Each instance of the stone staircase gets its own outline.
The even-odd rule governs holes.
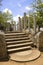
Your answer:
[[[40,55],[40,51],[36,48],[34,48],[35,46],[33,42],[32,43],[32,38],[25,33],[17,32],[8,32],[6,33],[5,34],[5,38],[6,42],[7,50],[8,53],[10,58],[8,59],[15,61],[21,61],[19,62],[23,61],[22,62],[26,61],[30,61],[35,59],[39,57]]]
[[[5,34],[5,38],[7,45],[7,51],[10,55],[12,53],[24,51],[31,50],[32,45],[33,47],[33,42],[32,41],[30,37],[29,39],[29,36],[27,34],[19,32],[20,33],[16,32],[12,32],[10,33],[11,32]]]

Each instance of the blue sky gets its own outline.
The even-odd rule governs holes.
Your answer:
[[[14,17],[16,17],[20,15],[21,17],[25,11],[26,13],[31,10],[31,6],[30,6],[32,2],[32,0],[4,0],[2,1],[2,5],[1,9],[2,11],[7,9],[11,11]]]
[[[27,7],[31,8],[30,7],[31,2],[32,4],[32,0],[4,0],[2,1],[2,5],[1,9],[3,10],[7,8],[12,11],[13,15],[16,16],[18,14],[22,15],[24,13],[22,12],[27,12],[28,10],[28,8],[26,10],[26,6]]]

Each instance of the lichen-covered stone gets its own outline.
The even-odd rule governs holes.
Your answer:
[[[7,57],[7,52],[5,39],[4,32],[0,31],[0,59],[8,58]]]
[[[37,41],[37,46],[38,44],[39,49],[43,51],[43,31],[42,31],[38,33],[37,33],[36,37]]]

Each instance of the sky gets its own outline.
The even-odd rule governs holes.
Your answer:
[[[7,11],[8,9],[10,13],[12,13],[14,19],[17,20],[17,17],[21,16],[22,17],[25,11],[27,14],[29,10],[30,11],[32,9],[31,6],[32,0],[2,0],[2,5],[1,10],[3,11]]]

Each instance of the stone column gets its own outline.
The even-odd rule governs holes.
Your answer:
[[[19,31],[19,21],[17,24],[17,31]]]
[[[34,23],[33,28],[34,26],[34,35],[36,32],[36,20],[35,15],[33,15],[33,19]]]
[[[19,31],[23,30],[21,28],[21,18],[19,16]]]
[[[14,24],[14,31],[16,31],[16,21]]]
[[[30,33],[30,17],[28,17],[28,27]]]
[[[24,13],[24,31],[26,28],[26,13]]]
[[[21,28],[23,32],[23,21],[21,19]]]

